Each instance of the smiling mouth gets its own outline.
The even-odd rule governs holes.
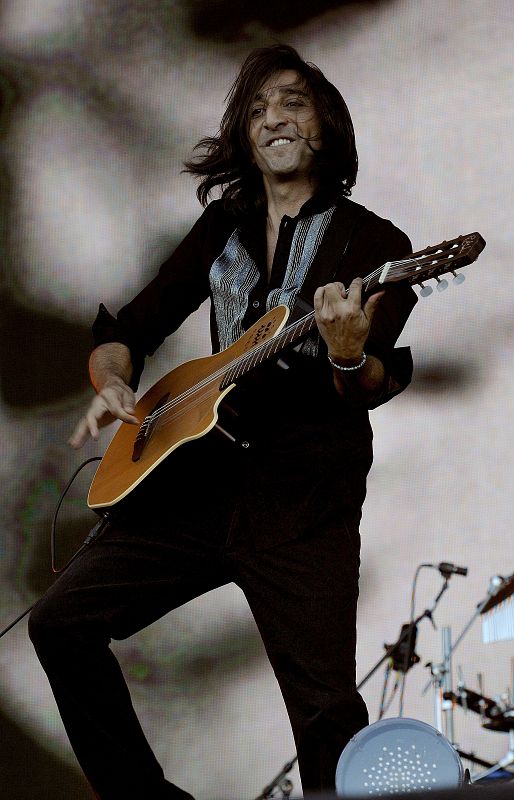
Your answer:
[[[288,138],[282,137],[283,138],[274,139],[269,142],[266,146],[269,147],[273,147],[285,145],[292,143],[293,140]]]

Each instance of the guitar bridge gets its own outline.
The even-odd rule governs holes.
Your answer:
[[[158,417],[156,413],[168,400],[170,395],[167,393],[161,398],[152,410],[150,414],[146,416],[138,431],[134,444],[132,456],[132,462],[137,462],[141,457],[145,447],[150,438],[157,423]]]

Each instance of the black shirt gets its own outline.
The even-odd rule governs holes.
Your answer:
[[[300,222],[332,209],[339,210],[329,220],[315,253],[309,265],[308,278],[312,296],[314,288],[329,280],[342,280],[347,285],[357,275],[364,277],[383,263],[408,255],[411,251],[410,239],[390,222],[344,198],[334,198],[317,195],[305,203],[295,220],[285,216],[281,223],[270,280],[267,276],[265,219],[260,217],[237,224],[232,216],[224,211],[221,201],[211,203],[176,250],[162,265],[157,276],[113,318],[102,305],[93,327],[95,346],[110,341],[122,342],[130,348],[134,367],[132,386],[137,388],[145,357],[153,354],[162,342],[208,297],[225,305],[224,287],[213,286],[209,279],[214,263],[223,252],[231,235],[237,230],[240,243],[250,256],[256,275],[249,286],[243,286],[246,308],[239,309],[242,329],[246,329],[265,312],[267,301],[283,284],[293,237]],[[366,346],[366,353],[377,355],[389,368],[395,343],[416,301],[416,296],[410,285],[394,284],[378,306]],[[211,339],[214,353],[220,349],[220,332],[213,303],[211,315]],[[360,211],[355,223],[349,227],[350,238],[337,236],[341,218]],[[313,349],[316,355],[323,356],[327,353],[322,345]],[[285,299],[293,307],[296,296]],[[223,348],[234,341],[225,337]],[[410,376],[401,375],[403,387]],[[316,281],[321,266],[323,275]]]
[[[94,326],[95,345],[117,341],[129,346],[134,366],[133,387],[137,386],[144,361],[206,298],[211,297],[211,334],[213,351],[221,350],[264,313],[267,306],[283,302],[295,309],[301,292],[309,303],[316,287],[332,280],[341,280],[347,286],[354,276],[366,276],[385,262],[401,258],[412,252],[408,238],[396,226],[349,200],[316,195],[304,205],[295,220],[284,216],[281,225],[270,280],[267,273],[264,217],[236,222],[219,201],[211,203],[173,254],[165,261],[154,280],[113,318],[102,305]],[[143,490],[155,495],[155,486],[166,486],[178,469],[195,475],[201,463],[207,476],[231,470],[234,502],[246,508],[263,544],[282,541],[325,518],[330,508],[340,514],[346,506],[356,515],[365,495],[365,477],[371,463],[371,432],[367,408],[351,405],[337,393],[323,340],[318,334],[250,373],[226,398],[227,411],[220,408],[220,422],[235,438],[231,445],[222,437],[218,446],[215,432],[180,447],[143,483]],[[365,351],[382,359],[388,380],[375,406],[402,390],[410,381],[412,365],[408,348],[395,349],[395,343],[415,303],[417,294],[407,284],[393,284],[377,306]],[[132,500],[135,507],[140,499],[136,491]],[[227,448],[234,448],[233,458]]]

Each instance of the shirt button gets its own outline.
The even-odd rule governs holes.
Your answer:
[[[258,300],[254,300],[252,304],[255,309],[256,307],[256,309],[260,306],[260,302]]]

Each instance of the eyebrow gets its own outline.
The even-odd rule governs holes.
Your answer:
[[[264,100],[269,93],[273,91],[279,91],[283,95],[300,95],[309,99],[310,95],[308,92],[301,88],[299,84],[290,84],[288,85],[279,85],[271,87],[265,92],[258,92],[255,96],[253,102],[261,101]]]

